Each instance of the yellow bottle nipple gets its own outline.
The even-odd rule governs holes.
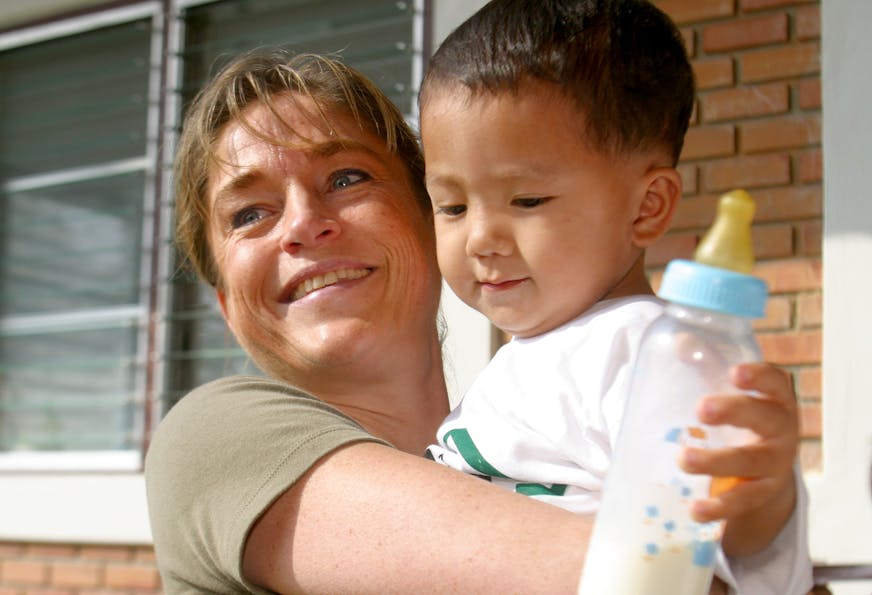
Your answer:
[[[701,263],[742,273],[750,273],[753,268],[755,260],[751,235],[751,224],[756,206],[752,197],[745,190],[733,190],[721,196],[719,201],[715,220],[698,245],[694,254],[694,260]]]

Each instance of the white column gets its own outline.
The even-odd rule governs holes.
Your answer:
[[[872,43],[868,28],[872,20],[872,3],[867,0],[822,0],[822,54],[824,194],[823,272],[823,472],[806,478],[811,494],[810,538],[813,557],[828,563],[872,563],[872,493],[870,489],[870,465],[872,461],[872,368],[869,357],[872,334],[872,198],[872,112],[869,107],[872,90],[871,63]],[[834,594],[869,595],[872,581],[833,585]]]

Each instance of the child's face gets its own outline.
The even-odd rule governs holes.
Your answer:
[[[446,280],[464,302],[486,315],[498,328],[518,337],[536,336],[571,320],[602,299],[637,293],[644,273],[638,262],[643,250],[634,243],[632,230],[645,190],[643,179],[651,164],[640,157],[616,160],[584,144],[577,109],[544,84],[524,84],[518,95],[506,93],[472,96],[457,87],[433,90],[421,110],[421,131],[425,154],[427,187],[434,206],[439,265]]]

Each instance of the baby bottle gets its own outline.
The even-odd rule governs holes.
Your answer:
[[[626,408],[590,543],[578,594],[584,595],[701,595],[709,592],[723,522],[697,523],[690,517],[690,501],[721,493],[739,480],[686,474],[676,464],[683,445],[714,448],[741,443],[745,438],[742,429],[700,424],[695,406],[702,395],[735,394],[738,390],[728,381],[728,370],[733,364],[761,359],[750,322],[763,315],[768,291],[763,281],[748,274],[753,266],[750,226],[755,207],[752,198],[743,191],[733,191],[720,198],[716,220],[698,247],[694,261],[674,260],[667,266],[658,296],[666,301],[664,312],[645,330],[633,370]]]

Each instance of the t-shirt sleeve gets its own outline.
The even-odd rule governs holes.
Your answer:
[[[264,378],[232,377],[212,382],[192,391],[170,411],[161,423],[148,450],[145,467],[149,511],[158,562],[167,593],[248,591],[264,593],[243,579],[241,571],[242,554],[247,536],[256,520],[317,461],[340,446],[357,441],[379,441],[350,418],[316,398],[287,385]]]

